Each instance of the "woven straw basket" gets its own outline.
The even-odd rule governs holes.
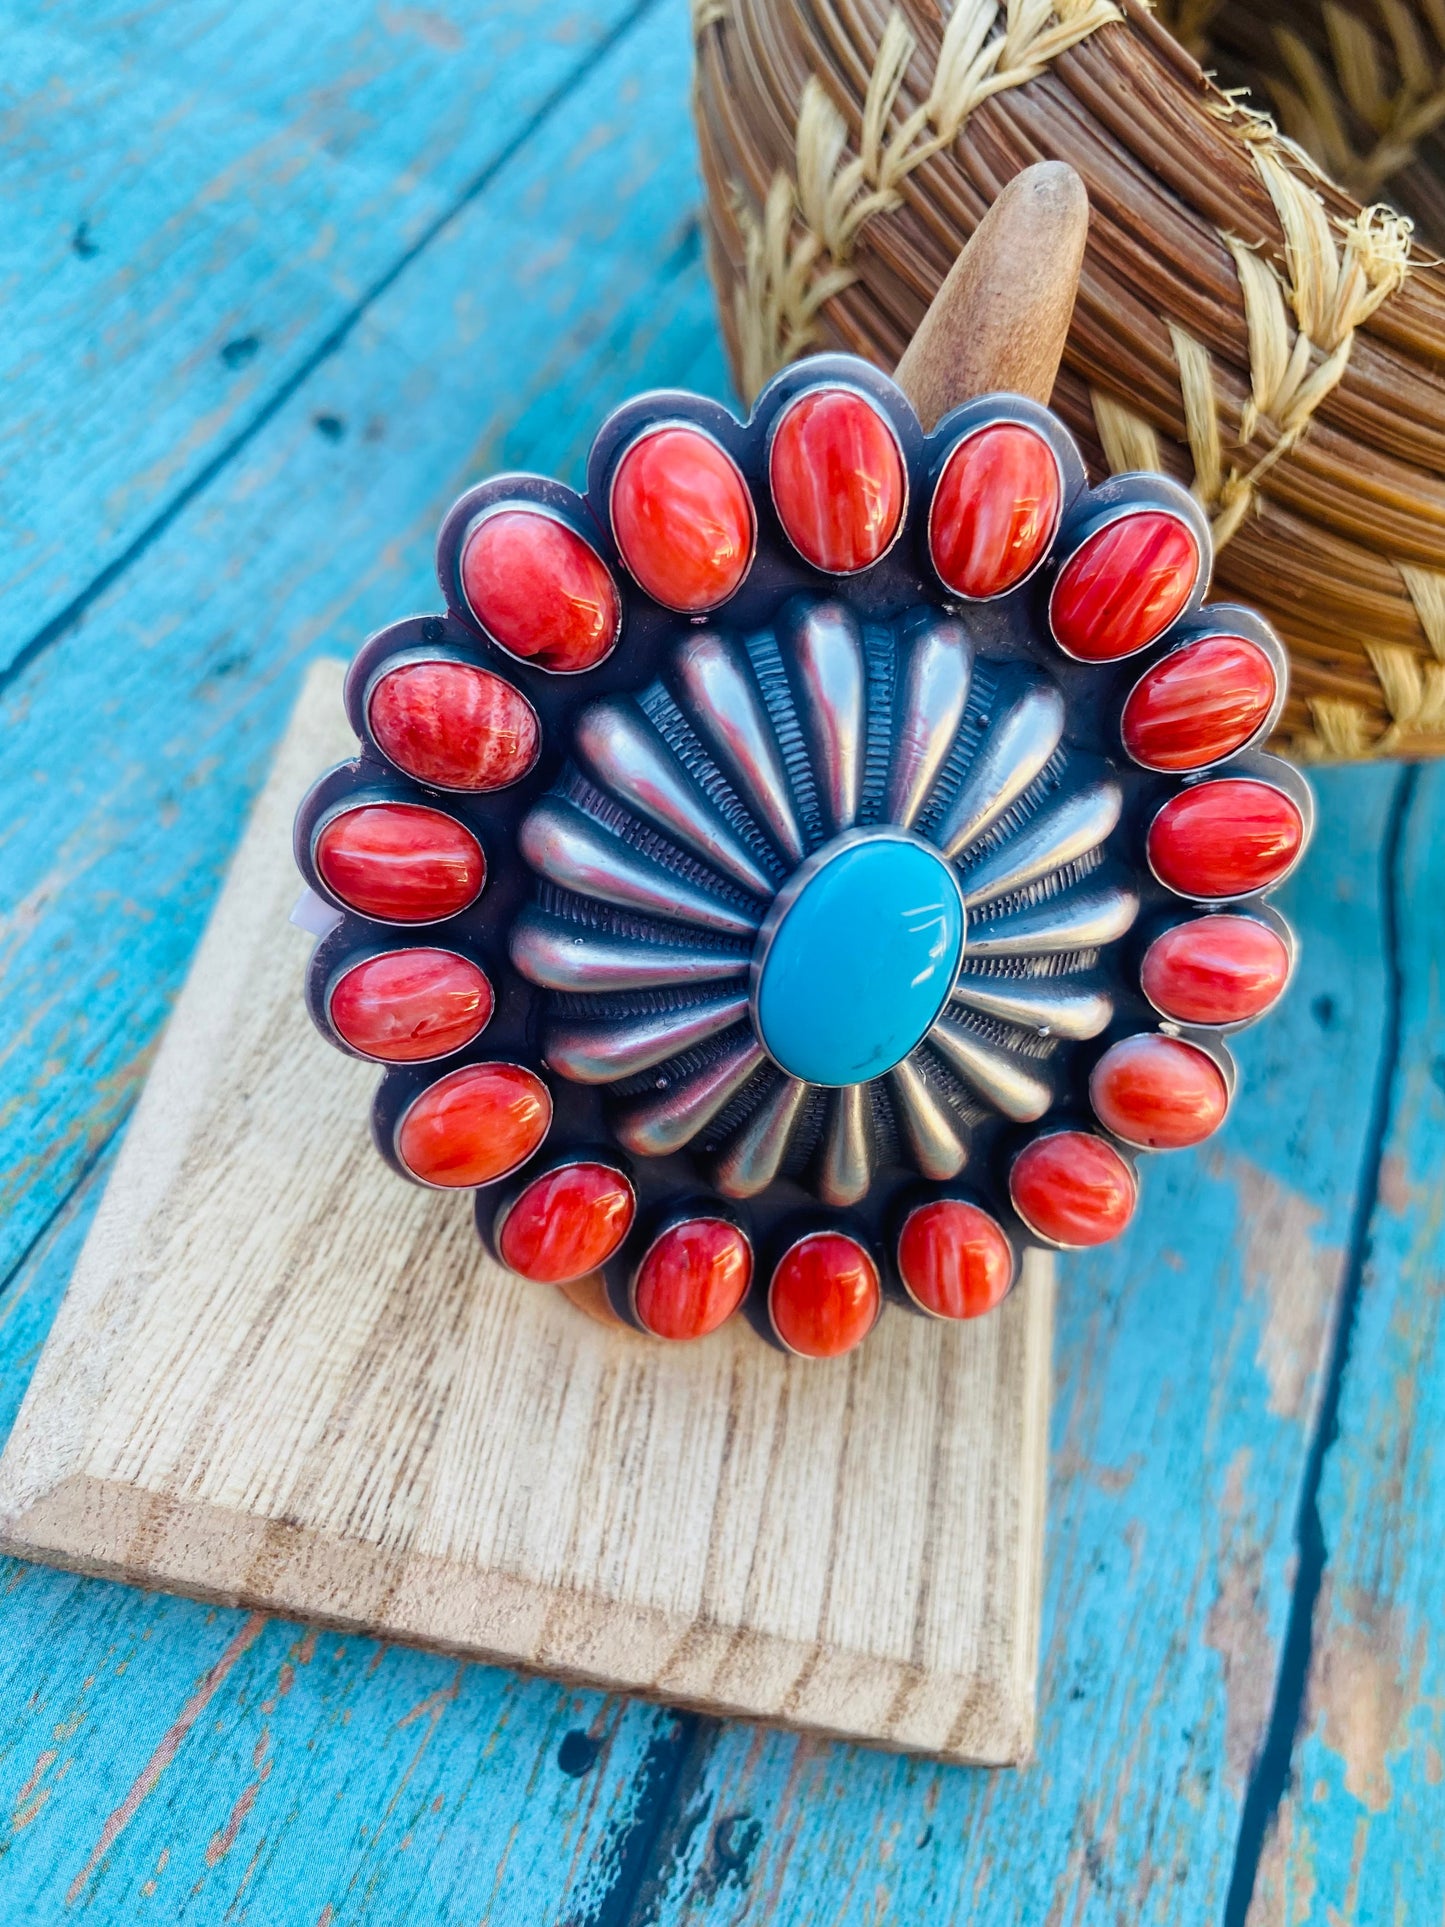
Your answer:
[[[892,368],[961,245],[1002,185],[1032,160],[1064,158],[1083,175],[1094,211],[1080,297],[1055,400],[1097,471],[1159,466],[1184,480],[1208,510],[1219,550],[1215,591],[1261,607],[1289,644],[1295,670],[1281,739],[1311,760],[1445,753],[1445,275],[1431,249],[1445,240],[1445,130],[1445,0],[1358,0],[1359,14],[1325,0],[1175,0],[1169,23],[1126,0],[694,0],[698,119],[708,195],[709,250],[738,387],[749,397],[780,364],[817,346],[845,347]]]

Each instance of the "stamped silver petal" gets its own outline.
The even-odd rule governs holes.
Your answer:
[[[1062,693],[1051,683],[1035,677],[1009,677],[1016,693],[1001,694],[999,708],[958,793],[931,837],[948,856],[957,857],[981,835],[1029,786],[1048,762],[1062,738],[1065,714]]]
[[[762,1048],[751,1034],[737,1040],[712,1060],[658,1094],[633,1103],[616,1119],[615,1134],[624,1147],[641,1156],[662,1156],[681,1149],[723,1110],[765,1059]]]
[[[968,1160],[968,1144],[951,1113],[924,1078],[916,1053],[895,1066],[889,1075],[896,1112],[915,1165],[924,1177],[940,1182],[958,1175]]]
[[[778,1084],[741,1127],[713,1166],[717,1188],[726,1196],[745,1200],[763,1191],[777,1176],[810,1087],[804,1082],[784,1075]]]
[[[956,980],[950,1001],[1022,1028],[1070,1040],[1090,1039],[1100,1034],[1111,1020],[1114,1006],[1110,994],[1093,984],[1062,977],[972,977],[965,972]]]
[[[1115,828],[1122,808],[1122,792],[1116,783],[1106,778],[1047,803],[1016,833],[990,850],[960,877],[964,904],[970,909],[1022,888],[1095,850]]]
[[[810,749],[814,778],[827,830],[831,834],[850,827],[856,819],[863,781],[867,724],[867,677],[860,632],[853,614],[841,603],[823,601],[792,612],[783,634],[799,698],[802,725]]]
[[[534,907],[523,910],[512,929],[509,942],[510,958],[525,979],[544,988],[581,993],[600,993],[699,984],[745,976],[749,968],[750,956],[681,941],[660,942],[648,938],[594,930]]]
[[[744,991],[687,1007],[610,1020],[558,1020],[546,1032],[544,1056],[549,1067],[571,1081],[586,1084],[604,1084],[631,1077],[717,1035],[746,1018],[749,999]]]
[[[1130,929],[1139,911],[1139,898],[1131,888],[1099,883],[1088,880],[1039,903],[1027,904],[992,919],[969,923],[966,952],[972,957],[1046,955],[1100,947],[1118,939]]]
[[[749,936],[757,929],[761,915],[739,910],[639,852],[564,799],[547,795],[534,806],[521,825],[518,845],[527,863],[552,882],[570,891],[671,921],[697,925],[733,935]]]
[[[952,619],[931,624],[916,636],[907,654],[895,722],[895,746],[889,776],[884,815],[887,822],[910,828],[925,804],[961,727],[972,677],[973,649],[961,624]]]
[[[1043,1116],[1053,1102],[1053,1086],[1032,1061],[986,1040],[945,1016],[937,1020],[926,1041],[961,1078],[1005,1116],[1017,1122],[1032,1122]]]
[[[769,897],[775,885],[741,841],[690,780],[664,742],[632,703],[616,700],[592,704],[577,721],[574,743],[584,767],[604,789],[753,894]]]
[[[865,1083],[841,1087],[834,1093],[822,1149],[818,1192],[822,1202],[839,1208],[857,1203],[867,1194],[872,1176],[872,1122],[869,1089]]]
[[[689,716],[750,811],[784,856],[796,863],[806,854],[786,773],[770,719],[741,646],[715,633],[705,633],[687,641],[674,657],[674,672],[679,694]]]

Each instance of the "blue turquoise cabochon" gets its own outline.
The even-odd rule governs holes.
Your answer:
[[[773,1060],[793,1077],[831,1088],[881,1077],[912,1052],[929,1032],[952,990],[963,946],[964,913],[956,875],[934,848],[905,834],[846,835],[817,852],[799,872],[793,890],[776,900],[777,919],[760,932],[754,999],[758,1035]]]

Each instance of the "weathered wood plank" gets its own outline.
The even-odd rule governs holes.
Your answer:
[[[89,1907],[92,1917],[263,1921],[270,1927],[315,1927],[315,1923],[533,1922],[564,1908],[585,1919],[628,1874],[628,1843],[671,1773],[692,1729],[661,1711],[443,1659],[0,1560],[0,1890],[5,1920],[47,1927]],[[108,1174],[106,1159],[57,1218],[0,1299],[0,1433],[8,1428]]]
[[[1040,1253],[997,1316],[947,1328],[891,1311],[865,1348],[831,1371],[765,1346],[742,1320],[691,1348],[655,1346],[501,1270],[478,1249],[468,1200],[399,1184],[375,1164],[366,1120],[375,1071],[326,1049],[302,1009],[306,941],[285,921],[296,894],[290,823],[308,780],[355,749],[341,697],[342,663],[314,665],[167,1032],[96,1221],[0,1464],[0,1549],[78,1570],[534,1669],[592,1685],[951,1758],[1013,1764],[1032,1744],[1053,1273]]]
[[[1041,1716],[1035,1764],[1015,1776],[937,1769],[727,1727],[679,1797],[648,1874],[658,1919],[797,1924],[967,1919],[972,1927],[1218,1921],[1228,1889],[1242,1794],[1266,1723],[1291,1583],[1296,1509],[1363,1148],[1364,1112],[1346,1093],[1368,1089],[1381,1039],[1378,851],[1396,771],[1335,772],[1321,777],[1322,822],[1314,853],[1288,897],[1305,942],[1300,977],[1279,1016],[1239,1041],[1247,1101],[1207,1152],[1149,1161],[1142,1212],[1122,1250],[1061,1266]]]
[[[1439,1921],[1445,1913],[1445,1636],[1441,1612],[1441,1544],[1445,1534],[1445,968],[1445,851],[1439,831],[1445,804],[1445,770],[1422,770],[1404,833],[1397,889],[1401,1042],[1335,1441],[1326,1453],[1319,1505],[1327,1561],[1315,1613],[1306,1700],[1285,1797],[1258,1871],[1249,1927],[1339,1927]],[[1355,1102],[1364,1082],[1343,1064],[1339,1101]]]
[[[11,1177],[5,1264],[50,1227],[0,1304],[0,1416],[7,1427],[88,1218],[86,1199],[65,1200],[126,1111],[309,653],[345,647],[427,589],[432,524],[448,497],[487,455],[574,471],[598,412],[652,376],[720,387],[724,378],[692,232],[685,23],[665,16],[607,61],[570,121],[506,171],[492,206],[484,200],[402,282],[361,334],[213,492],[10,695],[3,734],[6,792],[26,798],[26,826],[0,849],[7,1039],[5,1109]],[[587,1919],[629,1886],[637,1840],[692,1728],[665,1715],[469,1667],[458,1689],[452,1663],[349,1641],[283,1673],[297,1629],[272,1627],[237,1654],[201,1716],[182,1717],[245,1619],[12,1565],[0,1589],[0,1875],[9,1914],[41,1925],[75,1915],[64,1896],[101,1845],[75,1905],[200,1921],[250,1917],[271,1923],[538,1920],[557,1908]],[[480,262],[528,300],[482,307]],[[344,425],[339,440],[314,429],[318,413]]]
[[[427,0],[423,5],[327,5],[281,0],[136,8],[105,0],[54,0],[45,8],[5,6],[0,103],[0,193],[6,209],[0,268],[7,326],[0,338],[0,588],[6,611],[0,670],[101,574],[317,356],[387,274],[517,142],[544,101],[581,73],[636,0]]]
[[[645,21],[598,68],[571,106],[412,266],[336,356],[47,656],[17,680],[0,702],[0,788],[24,804],[0,829],[0,982],[9,1024],[0,1084],[0,1277],[45,1223],[128,1108],[294,694],[302,663],[321,646],[348,655],[372,627],[436,600],[430,553],[441,510],[477,472],[504,464],[576,475],[594,428],[606,409],[652,379],[722,390],[725,381],[708,291],[697,254],[686,22],[672,12]],[[341,425],[340,437],[316,431],[318,417]]]

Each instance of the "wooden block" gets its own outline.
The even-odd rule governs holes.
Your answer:
[[[291,809],[313,772],[352,750],[341,708],[339,664],[315,668],[173,1017],[117,1168],[0,1465],[0,1550],[154,1587],[293,1615],[702,1708],[966,1762],[1018,1762],[1032,1743],[1053,1270],[1035,1263],[1000,1314],[960,1329],[891,1311],[864,1348],[830,1365],[785,1358],[738,1324],[691,1348],[666,1348],[588,1318],[558,1292],[509,1278],[480,1252],[465,1200],[407,1186],[383,1170],[366,1139],[371,1070],[328,1049],[310,1029],[299,998],[307,941],[285,921],[298,887],[288,851]]]

